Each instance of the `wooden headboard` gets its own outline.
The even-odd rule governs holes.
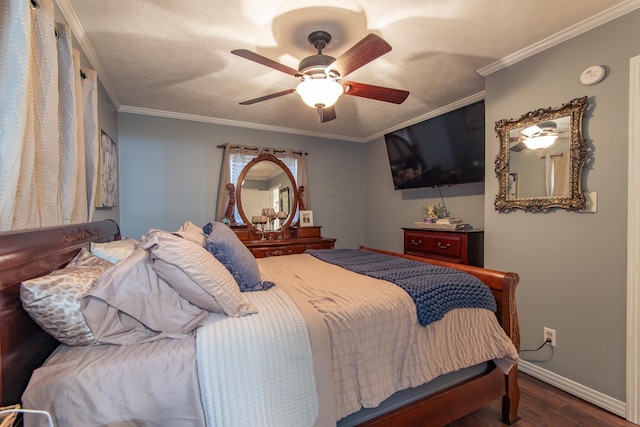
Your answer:
[[[20,286],[22,281],[47,274],[66,265],[77,254],[81,247],[88,247],[90,242],[106,242],[121,239],[120,232],[117,222],[110,220],[89,223],[68,225],[0,233],[0,407],[20,402],[33,370],[40,366],[60,343],[42,330],[23,309],[19,296]]]

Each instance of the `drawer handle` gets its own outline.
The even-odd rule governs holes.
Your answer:
[[[413,239],[412,238],[411,243],[414,245],[420,245],[422,244],[422,240],[419,240],[417,241]]]
[[[444,245],[440,242],[438,242],[437,245],[440,249],[447,249],[451,247],[450,243],[448,243],[445,245]]]

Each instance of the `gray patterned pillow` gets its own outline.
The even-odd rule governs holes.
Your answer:
[[[113,264],[90,253],[84,247],[75,258],[65,267],[47,275],[25,281],[21,285],[20,296],[24,308],[38,325],[55,338],[68,345],[92,345],[98,343],[85,321],[80,304],[83,295],[92,288],[98,278]]]
[[[203,309],[218,313],[225,313],[231,317],[237,317],[258,312],[257,308],[244,297],[231,273],[205,249],[197,243],[163,231],[158,230],[147,235],[142,247],[149,252],[153,260],[153,268],[157,274],[169,283],[176,292],[193,304]]]

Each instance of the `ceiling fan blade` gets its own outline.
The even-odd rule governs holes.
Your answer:
[[[515,152],[519,152],[527,148],[524,142],[518,142],[510,147],[510,150]]]
[[[273,60],[253,52],[246,49],[239,49],[231,51],[231,53],[236,55],[282,72],[296,77],[303,76],[298,70],[292,68]]]
[[[321,123],[327,122],[336,119],[336,114],[334,105],[330,107],[318,107],[318,111]]]
[[[250,105],[259,102],[271,99],[289,94],[295,92],[295,89],[288,89],[283,91],[267,95],[257,98],[245,101],[238,103],[241,105]]]
[[[382,101],[398,104],[403,103],[410,93],[407,91],[389,88],[354,82],[342,82],[342,85],[345,89],[344,93],[348,95],[362,97]]]
[[[327,70],[336,70],[343,78],[350,73],[392,50],[391,46],[384,40],[380,37],[371,33],[366,36],[335,60],[332,64],[327,67]]]

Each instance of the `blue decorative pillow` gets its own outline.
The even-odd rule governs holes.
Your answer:
[[[228,269],[238,283],[241,292],[266,290],[272,287],[274,283],[261,280],[259,268],[256,260],[250,251],[240,240],[230,228],[224,224],[219,222],[211,223],[209,236],[205,243],[205,248],[221,263]]]
[[[209,223],[202,227],[203,232],[207,235],[209,235],[211,232],[213,225],[210,221]]]

